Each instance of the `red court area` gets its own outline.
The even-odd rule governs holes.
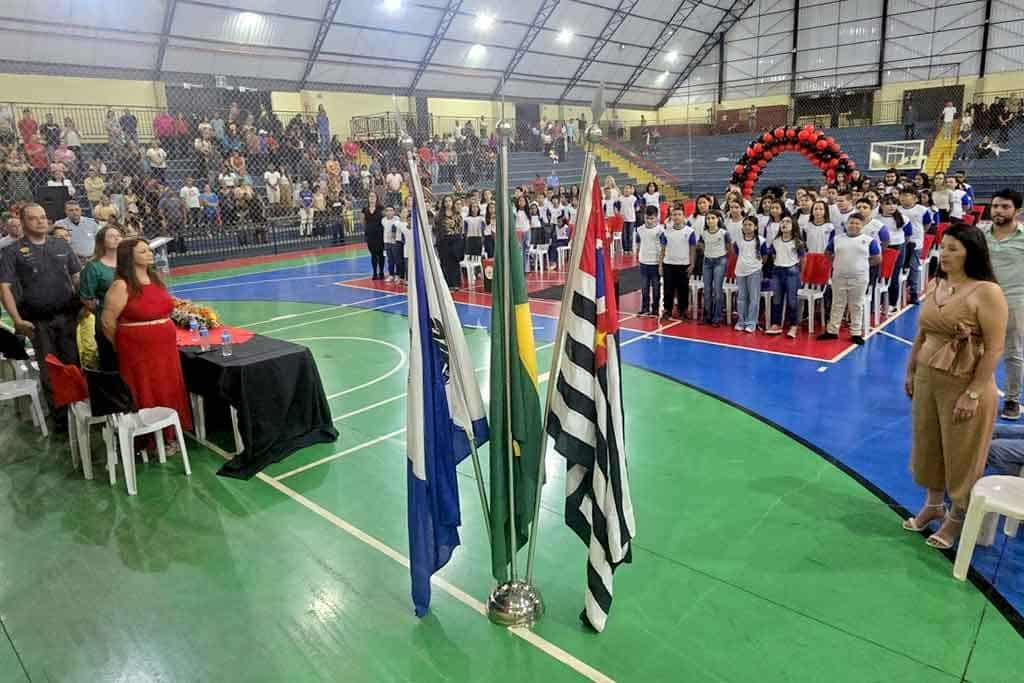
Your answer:
[[[622,295],[620,301],[620,323],[622,328],[652,335],[681,338],[705,343],[745,349],[755,352],[784,355],[831,363],[850,349],[849,333],[845,326],[840,333],[840,339],[831,341],[819,341],[810,335],[805,321],[797,338],[792,339],[784,335],[768,336],[761,331],[751,334],[737,331],[726,325],[716,328],[689,320],[674,320],[664,323],[653,317],[638,317],[642,295],[637,291]],[[477,279],[472,289],[463,288],[452,294],[456,302],[490,308],[492,295],[484,291],[482,280]],[[335,283],[342,286],[392,293],[404,293],[406,288],[403,284],[362,278]],[[527,291],[532,293],[562,284],[565,280],[560,271],[548,271],[543,273],[531,272],[527,274]],[[557,300],[531,298],[529,303],[533,314],[554,318],[558,316],[561,303]],[[815,323],[815,335],[823,331],[819,316]],[[630,267],[633,263],[622,263],[620,267]]]

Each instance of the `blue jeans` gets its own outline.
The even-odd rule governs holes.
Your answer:
[[[771,324],[781,326],[782,322],[783,305],[785,304],[787,325],[799,325],[798,314],[798,292],[800,285],[800,264],[786,268],[775,266],[772,270],[772,288],[773,294]]]
[[[899,255],[896,261],[896,266],[890,283],[888,295],[889,304],[892,306],[898,305],[900,285],[898,276],[904,262],[906,251],[906,244],[895,246],[890,246],[889,249],[895,249],[899,251]]]
[[[522,253],[522,261],[524,270],[524,274],[529,271],[529,258],[530,236],[530,231],[525,231],[520,236],[520,241]]]
[[[727,263],[727,256],[705,258],[703,268],[704,296],[704,322],[720,325],[723,319],[724,299],[723,285]]]
[[[400,243],[389,243],[385,245],[387,260],[387,265],[388,275],[392,276],[401,275],[401,262],[404,251],[404,244]]]
[[[1024,425],[1005,425],[997,423],[994,430],[987,461],[987,467],[993,474],[1019,476],[1024,465]]]
[[[757,324],[761,294],[762,271],[758,270],[753,274],[745,276],[737,276],[736,280],[738,288],[738,310],[739,322],[742,326],[756,328]]]
[[[908,302],[912,305],[917,303],[918,299],[920,280],[920,252],[915,243],[908,242],[906,246],[906,260],[904,265],[908,268],[909,272],[908,283]]]
[[[549,263],[553,264],[557,263],[557,249],[561,246],[568,246],[568,239],[563,239],[557,238],[552,240],[548,253]]]
[[[640,264],[641,274],[643,278],[641,310],[656,313],[659,306],[660,298],[660,281],[658,265]]]
[[[633,242],[635,222],[633,221],[623,221],[622,242],[623,251],[627,253],[631,253],[633,249]]]

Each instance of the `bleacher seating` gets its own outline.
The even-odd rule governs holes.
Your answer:
[[[1001,143],[997,135],[993,136],[994,143],[1008,151],[982,159],[975,158],[977,146],[984,137],[976,130],[971,141],[960,145],[950,166],[949,171],[964,170],[974,190],[976,199],[988,199],[997,191],[1007,187],[1024,192],[1024,129],[1018,126],[1010,131],[1007,141]],[[961,156],[967,157],[961,160]]]

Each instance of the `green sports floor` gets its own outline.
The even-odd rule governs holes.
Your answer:
[[[563,467],[551,457],[541,512],[537,578],[548,612],[533,631],[511,632],[489,624],[482,609],[491,585],[487,543],[469,460],[460,467],[464,542],[435,582],[431,611],[422,621],[413,615],[406,562],[404,411],[407,328],[402,306],[385,310],[268,300],[211,301],[225,320],[309,346],[315,354],[341,438],[294,454],[248,482],[216,477],[222,456],[189,441],[193,476],[186,478],[179,458],[139,466],[138,497],[107,484],[101,467],[91,483],[72,470],[66,440],[45,439],[7,412],[0,420],[0,681],[345,681],[489,681],[906,682],[959,681],[1020,683],[1024,678],[1024,640],[973,584],[953,581],[947,559],[901,531],[891,509],[853,479],[787,435],[731,406],[654,373],[626,365],[624,380],[632,489],[639,519],[633,564],[616,573],[614,608],[604,634],[587,633],[578,621],[584,590],[585,548],[562,522]],[[465,332],[479,369],[487,365],[488,332],[472,327]],[[540,368],[550,363],[550,347],[541,345]]]

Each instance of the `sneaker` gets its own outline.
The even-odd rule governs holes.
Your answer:
[[[773,325],[768,329],[766,330],[766,334],[771,335],[778,335],[782,334],[781,326],[777,325]]]
[[[752,334],[756,332],[756,325],[749,325],[745,327],[745,332],[748,333]]]
[[[865,341],[864,337],[859,335],[851,336],[851,342],[857,345],[864,345]]]
[[[1000,415],[1001,419],[1012,420],[1016,420],[1020,419],[1021,413],[1020,404],[1016,401],[1005,400],[1004,402],[1003,409]]]
[[[717,322],[716,322],[711,323],[711,324],[713,328],[717,328],[721,327],[721,324]]]
[[[798,330],[796,326],[792,326],[789,330],[787,334],[788,337],[793,339],[797,338],[798,334]]]
[[[817,340],[821,341],[834,340],[838,339],[838,334],[832,333],[825,331],[827,332],[822,333],[817,336]]]
[[[744,324],[742,323],[738,323],[734,326],[734,330],[741,332],[745,330],[746,328]]]

